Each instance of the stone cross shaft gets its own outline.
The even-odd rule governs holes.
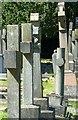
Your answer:
[[[33,74],[32,76],[33,70],[33,50],[32,35],[32,27],[31,23],[26,23],[21,25],[22,29],[21,28],[22,32],[22,42],[20,44],[20,51],[22,52],[23,56],[23,105],[32,105],[33,103]]]
[[[41,63],[40,59],[41,45],[41,35],[40,26],[39,17],[39,13],[31,13],[30,18],[31,23],[32,21],[33,33],[33,40],[34,46],[33,61],[33,77],[34,91],[33,96],[34,94],[34,98],[42,98],[42,88],[41,73]]]
[[[20,92],[20,76],[21,60],[21,56],[19,50],[19,46],[20,48],[19,43],[20,43],[19,38],[19,26],[17,25],[8,25],[7,28],[7,49],[4,53],[4,67],[7,68],[7,72],[8,88],[8,118],[11,119],[11,118],[20,119],[20,97],[21,99]]]
[[[66,62],[65,63],[65,70],[68,70],[69,68],[68,58],[68,54],[67,41],[67,35],[66,24],[66,20],[65,11],[64,2],[59,2],[58,4],[59,12],[58,10],[58,15],[59,29],[59,40],[60,48],[65,48],[65,58]]]

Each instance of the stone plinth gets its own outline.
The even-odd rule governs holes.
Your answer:
[[[57,106],[62,104],[63,97],[55,94],[56,93],[52,93],[49,95],[46,96],[49,97],[49,106]]]
[[[40,114],[40,107],[39,106],[31,105],[24,105],[23,107],[22,105],[21,112],[21,120],[25,119],[29,120],[33,120],[31,119],[35,120],[33,119],[38,120],[39,120]]]
[[[40,120],[54,120],[55,118],[55,112],[50,110],[42,110],[40,116]]]
[[[48,98],[34,98],[34,104],[39,105],[40,105],[42,111],[43,110],[47,110],[49,107],[49,103]]]

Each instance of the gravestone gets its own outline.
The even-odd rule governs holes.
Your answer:
[[[8,92],[7,90],[8,96],[8,119],[12,119],[12,118],[16,119],[20,119],[21,114],[20,111],[20,97],[21,99],[20,92],[20,76],[21,60],[21,56],[19,50],[20,49],[19,46],[19,29],[18,25],[8,25],[7,28],[7,49],[4,53],[4,67],[7,68],[7,72],[8,88]]]
[[[20,51],[22,52],[23,58],[23,98],[21,112],[21,119],[27,118],[26,119],[32,118],[31,119],[33,118],[34,119],[39,119],[40,115],[40,107],[32,104],[34,103],[33,99],[34,98],[33,96],[33,86],[34,88],[33,83],[33,49],[32,34],[32,27],[31,23],[26,23],[21,25],[22,29],[21,28],[22,34],[22,42],[20,44]]]
[[[41,98],[43,97],[42,92],[42,87],[41,72],[41,63],[40,59],[41,45],[41,37],[40,39],[41,34],[40,31],[41,33],[40,29],[39,14],[40,13],[31,13],[30,18],[31,23],[32,21],[33,33],[33,40],[34,46],[33,61],[33,77],[34,91],[34,103],[37,104],[41,104],[42,105],[41,108],[44,109],[42,108],[47,109],[48,108],[47,99],[45,98]]]
[[[54,119],[55,115],[53,110],[51,111],[47,110],[49,109],[49,106],[48,99],[43,97],[42,91],[42,87],[41,72],[41,62],[40,58],[41,48],[41,35],[40,26],[39,17],[39,13],[31,13],[30,18],[31,23],[32,21],[33,33],[33,40],[34,46],[33,61],[33,79],[34,93],[34,104],[40,105],[41,107],[40,116],[41,120],[43,118],[45,118],[45,114],[46,114],[48,119],[51,118],[49,119]]]
[[[59,22],[58,20],[59,24],[59,40],[60,48],[65,48],[65,70],[69,70],[68,56],[68,52],[67,43],[67,35],[66,22],[65,10],[65,6],[64,2],[59,2],[58,5],[59,10],[58,13],[58,18]]]

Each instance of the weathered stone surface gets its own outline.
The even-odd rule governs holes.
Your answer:
[[[27,23],[20,25],[22,26],[21,30],[22,28],[22,42],[27,42],[28,41],[32,42],[32,28],[31,23]]]
[[[33,80],[32,71],[33,73],[32,68],[33,63],[32,59],[33,61],[32,57],[32,53],[28,54],[23,55],[23,105],[29,105],[33,104]]]
[[[49,106],[53,106],[52,107],[61,105],[62,103],[62,101],[63,97],[55,94],[53,93],[49,95],[46,96],[49,97]]]
[[[63,58],[59,58],[57,59],[56,60],[56,65],[60,67],[64,65],[64,59]]]
[[[21,42],[20,45],[20,50],[23,54],[27,53],[31,53],[33,49],[32,43],[30,42]]]
[[[3,67],[3,56],[4,55],[0,54],[0,73],[4,72],[3,71],[2,69]]]
[[[48,98],[34,98],[34,104],[39,105],[42,111],[43,110],[47,110],[49,107],[49,103]]]
[[[19,68],[21,63],[20,59],[21,57],[21,56],[20,52],[16,51],[7,51],[7,49],[4,53],[4,67],[7,68]]]
[[[78,29],[75,29],[75,39],[78,40]]]
[[[34,98],[41,98],[42,96],[42,87],[41,74],[41,68],[40,57],[40,53],[33,53],[33,76],[34,90],[34,94],[33,92]]]
[[[66,20],[65,11],[64,2],[59,2],[58,5],[59,9],[58,13],[59,17],[58,15],[59,20],[58,18],[59,28],[59,40],[60,48],[65,48],[65,61],[66,59],[65,66],[65,70],[68,70],[69,69],[68,56],[67,42],[67,38],[66,27]]]
[[[11,50],[19,51],[19,43],[20,45],[18,38],[19,40],[19,29],[18,25],[8,25],[7,28],[7,50],[13,51]]]
[[[22,120],[24,119],[33,120],[31,119],[39,120],[40,114],[40,107],[39,106],[31,105],[24,105],[23,107],[22,105],[21,112],[21,118]]]
[[[46,119],[47,120],[54,120],[55,118],[55,112],[50,110],[42,110],[40,116],[40,120]]]
[[[60,66],[56,66],[56,76],[55,89],[55,93],[59,95],[60,96],[64,96],[64,62],[60,68]],[[65,57],[65,48],[57,48],[57,59],[58,59],[62,58],[64,61]]]
[[[19,69],[11,69],[9,70],[8,68],[7,72],[8,86],[8,118],[12,118],[10,119],[14,118],[18,118],[19,120],[20,114],[20,98],[19,94],[20,82],[20,73]]]
[[[8,69],[7,70],[8,87],[8,119],[13,119],[11,118],[19,119],[20,117],[20,98],[21,100],[20,93],[20,69],[21,67],[19,63],[21,63],[18,61],[21,61],[19,53],[19,30],[18,25],[8,25],[7,28],[7,50],[5,56],[6,54],[5,62],[7,63],[5,64]]]

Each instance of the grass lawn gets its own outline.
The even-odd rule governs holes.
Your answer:
[[[43,83],[43,96],[46,96],[46,94],[50,94],[50,93],[54,92],[54,80],[49,80],[44,82]]]
[[[7,117],[7,112],[5,111],[0,111],[0,120],[8,120]]]
[[[0,80],[0,84],[3,85],[7,85],[7,80]]]

